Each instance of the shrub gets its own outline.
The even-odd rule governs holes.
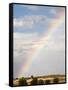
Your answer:
[[[19,84],[20,86],[24,86],[28,85],[26,80],[24,79],[26,78],[20,78],[19,80]]]
[[[43,85],[44,83],[44,81],[43,80],[39,80],[38,83],[39,85]]]
[[[53,81],[53,83],[57,84],[58,82],[59,84],[59,79],[58,78],[54,78]]]
[[[32,74],[31,78],[33,79],[34,78]]]
[[[37,85],[38,83],[38,82],[37,78],[33,78],[31,82],[31,85]]]
[[[50,84],[50,80],[45,80],[45,84]]]

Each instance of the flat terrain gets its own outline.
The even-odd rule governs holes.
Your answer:
[[[57,77],[58,81],[57,84],[64,83],[65,83],[65,75],[50,75],[46,76],[42,76],[32,77],[24,78],[26,81],[29,87],[31,85],[31,81],[35,78],[37,78],[38,83],[41,79],[43,82],[41,85],[45,84],[46,85],[45,81],[48,81],[49,79],[49,83],[47,84],[55,84],[54,79],[56,79]],[[13,85],[15,86],[19,86],[19,80],[22,78],[18,78],[18,79],[13,80]],[[26,86],[27,86],[27,85],[26,84]]]

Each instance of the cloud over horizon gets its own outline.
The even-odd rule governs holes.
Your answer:
[[[65,53],[64,55],[65,51],[65,15],[64,8],[52,7],[46,7],[46,10],[42,5],[42,8],[33,6],[23,6],[23,4],[21,8],[20,5],[19,7],[21,10],[21,16],[19,12],[17,17],[15,13],[18,13],[15,11],[14,14],[13,22],[14,32],[13,36],[14,40],[14,72],[14,78],[19,77],[23,75],[23,76],[38,75],[46,75],[51,73],[52,74],[65,74]],[[16,6],[15,6],[14,10],[16,10]],[[30,60],[32,60],[32,63],[30,63]],[[29,69],[24,69],[26,67]],[[23,15],[22,12],[24,10]],[[60,23],[58,22],[60,19]],[[28,67],[29,62],[30,64]],[[62,18],[60,17],[63,16]],[[17,7],[18,9],[18,5]],[[50,69],[49,67],[50,65]],[[46,12],[47,11],[49,12]],[[59,25],[56,25],[57,24]]]

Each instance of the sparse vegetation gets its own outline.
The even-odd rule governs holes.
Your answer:
[[[50,84],[50,80],[45,80],[45,84]]]
[[[44,83],[44,81],[43,80],[39,80],[38,83],[38,85],[43,85]]]
[[[31,78],[33,79],[34,78],[32,74]]]
[[[24,79],[23,77],[19,79],[19,84],[20,86],[24,86],[28,85],[26,79],[25,81],[25,77]]]
[[[31,82],[31,85],[37,85],[38,83],[37,77],[36,79],[35,76]]]
[[[32,75],[31,77],[23,78],[25,77],[19,78],[17,78],[13,80],[13,85],[16,86],[21,86],[34,85],[45,85],[53,83],[53,84],[64,83],[65,81],[65,76],[63,75],[55,75],[45,76],[41,76],[35,77]]]
[[[59,83],[59,79],[58,78],[54,78],[53,81],[53,83],[58,84]]]

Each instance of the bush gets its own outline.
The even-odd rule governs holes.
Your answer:
[[[59,79],[58,78],[54,78],[53,83],[57,84],[58,82],[59,84]]]
[[[45,84],[50,84],[50,80],[45,80]]]
[[[39,80],[38,83],[39,85],[43,85],[44,83],[44,81],[43,80]]]
[[[31,78],[33,79],[34,78],[32,74]]]
[[[38,83],[38,82],[37,78],[33,78],[31,82],[31,85],[37,85]]]
[[[26,80],[24,79],[26,78],[22,78],[20,79],[19,80],[19,84],[20,86],[24,86],[28,85]]]

